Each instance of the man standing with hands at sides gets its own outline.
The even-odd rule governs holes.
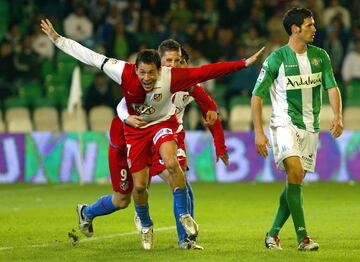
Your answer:
[[[179,213],[180,221],[189,237],[198,235],[198,225],[191,217],[188,207],[188,200],[185,187],[186,179],[184,174],[180,167],[176,154],[177,149],[176,138],[176,132],[178,125],[175,113],[176,109],[171,100],[172,94],[179,91],[187,91],[195,84],[220,77],[236,71],[253,64],[265,49],[263,48],[249,58],[231,62],[222,62],[206,65],[196,68],[175,68],[161,67],[159,54],[154,50],[144,50],[138,53],[135,65],[120,60],[110,59],[91,50],[70,39],[60,36],[54,29],[50,20],[41,20],[41,28],[55,44],[61,50],[86,64],[96,67],[104,72],[112,79],[119,84],[123,92],[128,110],[130,115],[137,115],[143,117],[147,124],[138,129],[125,125],[125,133],[128,165],[132,176],[134,188],[132,192],[136,211],[141,221],[142,229],[142,242],[144,249],[152,249],[153,222],[150,217],[148,202],[148,194],[147,190],[149,179],[148,166],[151,161],[151,149],[158,151],[170,175],[173,179],[172,189],[177,212]],[[115,210],[116,206],[110,207]]]
[[[285,170],[287,177],[287,182],[285,188],[280,197],[280,204],[273,224],[265,238],[265,246],[270,249],[281,250],[279,231],[291,214],[296,233],[299,251],[317,251],[320,246],[309,237],[305,223],[303,204],[303,182],[306,172],[314,172],[315,167],[319,130],[319,116],[321,108],[322,87],[328,92],[330,102],[334,115],[329,128],[334,138],[339,137],[343,131],[341,97],[332,70],[329,55],[322,49],[309,44],[313,41],[316,30],[312,13],[310,10],[302,8],[293,8],[286,13],[283,20],[284,27],[289,36],[289,41],[287,45],[281,47],[270,54],[263,64],[254,89],[251,104],[255,135],[256,150],[262,157],[267,157],[268,153],[267,149],[270,145],[262,126],[262,100],[270,90],[272,106],[272,113],[270,123],[270,135],[272,140],[274,159],[279,170]]]

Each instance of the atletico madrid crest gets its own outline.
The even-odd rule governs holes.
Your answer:
[[[121,181],[120,184],[120,188],[124,191],[126,191],[128,189],[129,185],[130,184],[126,181]]]
[[[159,102],[162,98],[162,94],[154,94],[154,98],[153,96],[155,102]]]

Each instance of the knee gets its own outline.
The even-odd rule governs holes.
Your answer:
[[[116,207],[120,209],[124,209],[128,207],[131,201],[131,194],[123,195],[119,193],[115,193],[113,199],[113,203]]]
[[[288,181],[289,183],[298,184],[302,184],[304,178],[304,174],[305,174],[304,170],[301,166],[300,168],[293,169],[288,171],[287,176],[288,174]]]
[[[170,172],[175,172],[173,171],[180,167],[176,156],[168,156],[170,157],[165,157],[165,159],[163,159],[164,163],[166,167]]]
[[[146,191],[147,187],[147,185],[145,184],[136,184],[138,185],[134,185],[134,193],[138,194],[142,194]]]

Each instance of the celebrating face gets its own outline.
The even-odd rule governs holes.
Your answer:
[[[165,51],[162,57],[161,58],[161,64],[162,66],[173,67],[178,67],[180,64],[181,57],[181,53],[178,51]]]
[[[151,63],[152,64],[146,64],[142,62],[137,66],[136,73],[137,74],[142,86],[146,92],[151,92],[154,88],[156,82],[159,75],[159,71],[155,64]]]

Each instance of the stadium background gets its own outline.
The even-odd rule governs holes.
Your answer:
[[[358,261],[360,254],[358,241],[360,229],[359,187],[360,173],[360,86],[358,76],[349,80],[343,79],[342,70],[345,57],[355,49],[355,39],[360,37],[360,1],[354,0],[335,1],[325,0],[290,1],[274,0],[199,0],[185,1],[177,0],[121,1],[101,0],[79,1],[55,0],[0,0],[0,261],[142,261],[305,261]],[[284,11],[295,5],[309,7],[314,13],[317,24],[316,44],[326,49],[331,56],[336,77],[344,97],[345,131],[340,139],[334,140],[328,131],[329,104],[325,93],[316,174],[307,174],[307,181],[320,181],[304,184],[306,217],[311,236],[322,245],[318,253],[298,253],[291,222],[286,223],[281,233],[283,252],[275,253],[264,248],[263,239],[277,206],[278,196],[284,185],[284,175],[276,172],[272,156],[264,160],[256,154],[249,110],[249,95],[261,64],[219,80],[206,83],[205,88],[221,107],[221,112],[232,164],[227,168],[221,163],[216,164],[211,135],[200,125],[198,109],[193,104],[185,116],[190,167],[188,175],[195,193],[196,219],[201,228],[198,242],[206,248],[201,252],[178,251],[172,211],[172,201],[166,183],[153,183],[150,189],[151,215],[155,224],[155,248],[148,253],[141,249],[139,233],[133,228],[133,207],[94,220],[96,236],[88,240],[77,233],[77,216],[73,209],[78,202],[91,203],[101,195],[109,194],[107,158],[108,132],[114,106],[121,96],[118,88],[102,75],[58,51],[39,30],[39,18],[48,17],[61,34],[70,36],[85,45],[109,56],[133,61],[135,52],[145,47],[156,48],[161,40],[171,37],[180,41],[189,52],[194,65],[246,56],[263,45],[267,46],[265,57],[275,48],[285,43],[287,38],[282,27],[281,18]],[[77,108],[70,116],[66,112],[73,71],[78,65],[81,70],[82,103],[85,110]],[[87,19],[78,19],[70,14],[79,4],[84,8]],[[270,104],[266,99],[264,126],[268,126]],[[69,232],[80,237],[77,242],[67,236]],[[68,29],[64,23],[69,17]],[[217,181],[232,183],[209,183]]]
[[[321,118],[322,124],[316,173],[307,177],[309,181],[326,180],[344,181],[360,179],[360,140],[358,131],[360,127],[360,82],[358,76],[343,71],[343,63],[347,55],[356,49],[356,40],[360,38],[359,1],[275,1],[223,1],[107,1],[64,1],[18,0],[0,2],[0,36],[1,40],[0,103],[0,171],[0,183],[27,182],[81,182],[106,181],[108,176],[106,152],[109,125],[117,102],[121,97],[120,89],[100,73],[79,63],[68,55],[58,51],[40,30],[39,20],[47,16],[61,34],[77,40],[86,46],[110,57],[133,61],[137,51],[143,48],[156,48],[161,41],[171,37],[182,43],[190,55],[192,67],[222,60],[232,60],[247,56],[265,44],[267,48],[264,57],[288,39],[281,22],[284,11],[293,6],[305,6],[313,10],[317,25],[315,44],[326,49],[330,55],[336,78],[343,95],[345,132],[339,140],[333,140],[327,131],[331,117],[331,109],[325,92]],[[185,126],[188,131],[187,142],[190,165],[189,179],[193,180],[210,181],[274,181],[284,179],[276,170],[271,157],[263,161],[254,150],[250,113],[250,95],[262,61],[256,65],[218,80],[204,83],[205,88],[221,107],[222,122],[226,130],[226,142],[230,150],[231,165],[227,168],[221,163],[216,164],[211,138],[201,125],[201,117],[195,104],[188,109],[185,118]],[[82,106],[70,114],[66,112],[73,71],[78,65],[81,70]],[[264,127],[268,126],[271,109],[270,103],[266,98],[264,109]]]

